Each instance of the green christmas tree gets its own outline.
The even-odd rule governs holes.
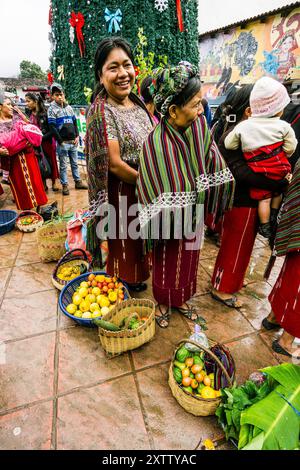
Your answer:
[[[52,0],[50,5],[49,20],[51,30],[49,37],[52,46],[51,69],[55,80],[61,83],[65,90],[69,102],[76,104],[82,104],[86,103],[84,88],[94,88],[94,55],[100,41],[107,36],[121,36],[127,39],[132,45],[136,58],[140,57],[141,44],[139,31],[142,31],[147,43],[143,46],[143,56],[151,59],[151,68],[161,64],[167,56],[169,64],[174,64],[182,60],[187,60],[193,63],[198,64],[198,0],[143,0],[139,1],[129,0],[106,0]]]

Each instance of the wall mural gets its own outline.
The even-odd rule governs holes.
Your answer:
[[[237,28],[233,29],[228,33],[223,32],[218,34],[213,38],[209,37],[200,41],[200,63],[201,77],[204,81],[203,90],[205,96],[210,99],[214,99],[224,94],[232,84],[252,83],[262,76],[267,75],[282,81],[286,75],[294,69],[300,69],[300,8],[296,8],[286,17],[278,15],[267,18],[265,23],[256,22],[248,24],[245,29]]]

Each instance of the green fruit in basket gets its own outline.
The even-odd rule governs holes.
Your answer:
[[[66,311],[70,314],[74,315],[77,310],[77,306],[74,304],[73,303],[69,304],[66,308]]]
[[[201,390],[206,386],[202,383],[201,382],[198,386],[197,391],[198,394],[201,394]]]
[[[74,315],[75,317],[82,318],[82,312],[78,310],[77,310]]]
[[[113,323],[106,321],[105,321],[101,319],[95,319],[94,322],[96,325],[106,330],[113,331],[120,331],[120,328],[118,327]]]
[[[180,369],[176,367],[174,367],[173,370],[173,374],[175,379],[177,383],[181,383],[182,381],[182,374]]]
[[[185,362],[186,359],[190,356],[190,352],[183,346],[177,351],[176,355],[176,359],[180,362]]]
[[[195,357],[194,355],[194,364],[198,364],[204,366],[204,362],[203,361],[200,357],[201,356],[196,355]]]
[[[189,393],[192,394],[193,392],[193,391],[192,387],[188,386],[190,387],[182,387],[183,389],[184,390]]]
[[[174,361],[173,364],[175,366],[181,370],[181,371],[186,368],[186,367],[185,363],[182,363],[178,361]]]

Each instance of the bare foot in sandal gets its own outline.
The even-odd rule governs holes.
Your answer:
[[[167,328],[169,324],[170,319],[171,309],[167,306],[162,304],[158,304],[156,307],[155,314],[155,320],[159,327],[163,328]]]
[[[240,308],[243,306],[243,302],[239,301],[236,296],[231,294],[220,292],[213,288],[211,291],[211,295],[213,299],[218,301],[230,308]]]
[[[176,308],[179,312],[180,313],[190,320],[193,321],[194,321],[198,320],[199,316],[197,312],[195,307],[190,305],[186,303],[185,303],[180,307],[176,307]]]

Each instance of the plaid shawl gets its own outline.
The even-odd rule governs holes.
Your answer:
[[[108,176],[109,162],[108,141],[106,127],[104,106],[107,98],[105,92],[100,92],[97,96],[94,102],[90,107],[87,116],[87,128],[85,142],[85,151],[87,166],[90,213],[91,218],[88,223],[87,228],[87,249],[93,256],[94,263],[98,266],[103,267],[104,263],[102,259],[101,248],[101,240],[97,237],[96,230],[97,225],[100,219],[97,215],[100,207],[108,202]],[[129,96],[130,100],[143,108],[148,115],[151,122],[151,118],[145,106],[137,96],[132,93]]]
[[[215,222],[232,204],[234,189],[234,179],[215,143],[212,139],[204,117],[200,115],[184,133],[177,132],[164,118],[158,126],[152,131],[143,147],[143,152],[140,158],[140,164],[137,188],[140,207],[139,217],[143,238],[151,239],[153,232],[150,224],[162,224],[158,220],[164,210],[177,208],[183,212],[183,223],[186,224],[186,214],[191,215],[185,208],[195,209],[197,205],[205,205],[205,212],[213,214]],[[199,221],[195,210],[192,214],[193,220],[193,229]],[[173,225],[173,235],[177,238]]]
[[[275,254],[278,256],[285,256],[287,253],[300,250],[300,161],[299,159],[294,171],[293,178],[291,182],[282,207],[280,213],[280,219],[277,231],[275,243]]]

